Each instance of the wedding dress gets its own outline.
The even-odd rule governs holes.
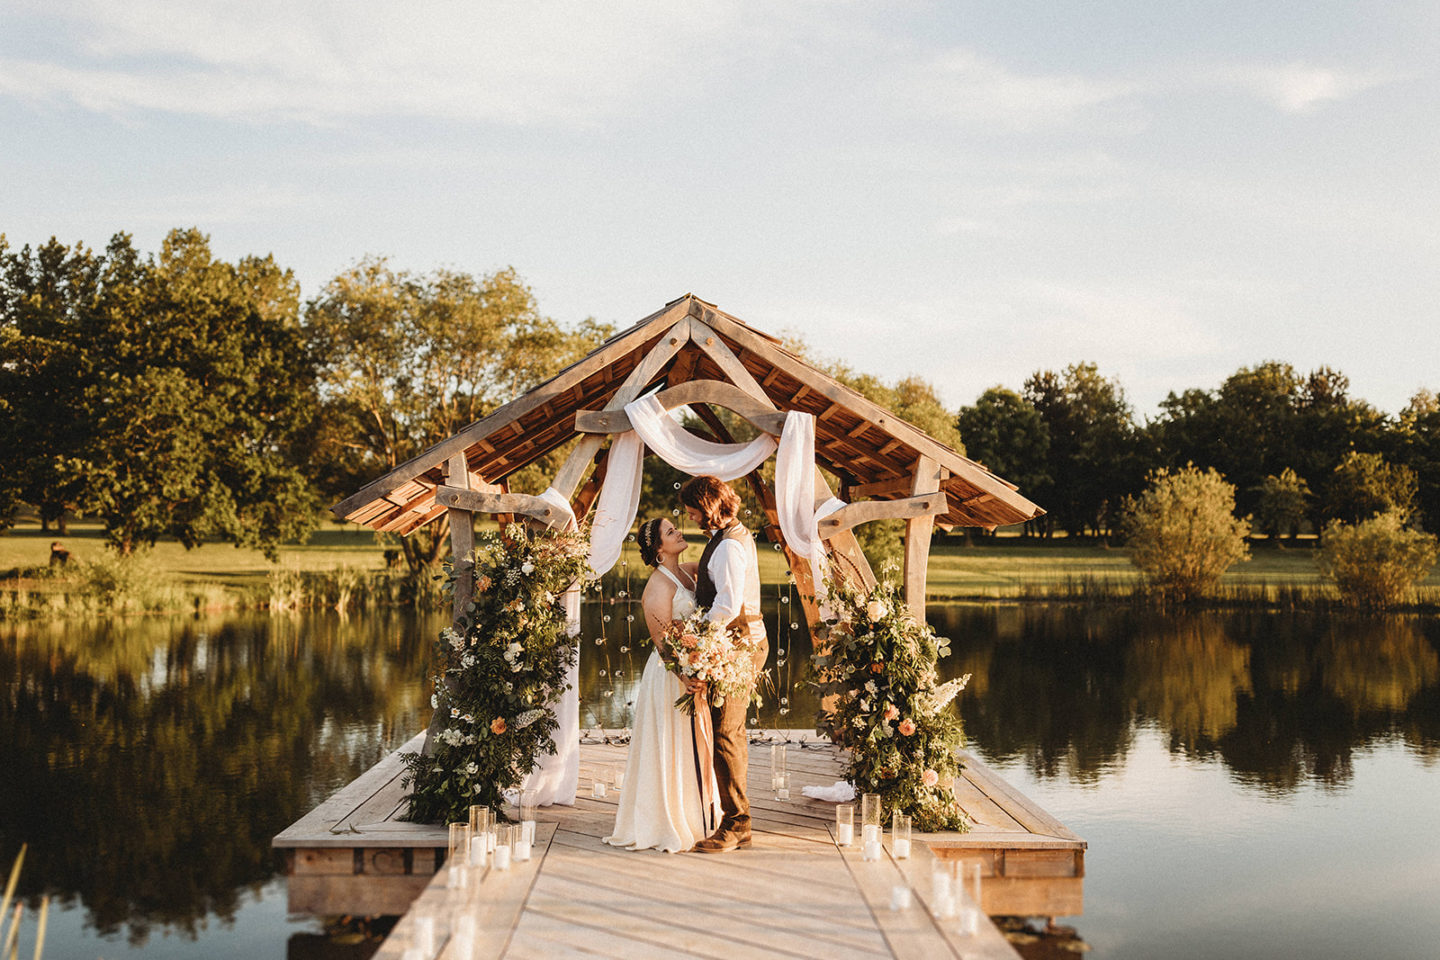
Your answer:
[[[603,842],[632,850],[659,849],[667,853],[684,852],[706,836],[718,817],[718,791],[703,804],[695,750],[692,718],[675,707],[675,702],[685,691],[680,679],[666,668],[657,650],[652,652],[645,667],[635,697],[635,717],[627,759],[625,778],[613,832]],[[683,619],[695,611],[695,594],[664,566],[655,568],[674,582],[676,589],[672,605],[672,619]],[[707,767],[713,762],[708,749],[702,760]]]

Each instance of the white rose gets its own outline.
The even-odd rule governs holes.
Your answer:
[[[478,764],[471,762],[466,765],[465,770],[466,773],[472,776],[478,772]]]
[[[520,568],[522,573],[528,575],[534,572],[535,568],[534,563],[527,561],[522,564]]]
[[[866,613],[869,620],[873,623],[877,622],[887,615],[888,609],[885,603],[879,600],[870,600],[866,606]]]

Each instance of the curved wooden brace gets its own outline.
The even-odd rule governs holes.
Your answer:
[[[730,409],[760,430],[777,437],[782,433],[786,414],[764,404],[747,392],[732,384],[717,380],[696,380],[685,382],[662,391],[656,396],[666,410],[671,410],[693,403],[709,403]],[[575,425],[576,432],[598,434],[622,433],[631,429],[629,418],[622,409],[610,411],[577,411]]]
[[[942,514],[948,510],[947,497],[942,491],[913,497],[887,501],[868,501],[847,505],[821,519],[817,524],[819,536],[823,539],[829,539],[864,522],[881,519],[905,519]]]
[[[556,506],[534,495],[510,493],[498,494],[484,493],[447,485],[438,485],[435,496],[436,502],[450,508],[465,510],[475,513],[507,514],[517,514],[529,517],[557,529],[566,525],[570,518]]]

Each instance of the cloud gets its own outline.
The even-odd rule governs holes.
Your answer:
[[[951,50],[908,73],[902,95],[918,110],[969,122],[996,123],[1021,131],[1068,125],[1095,114],[1097,110],[1122,104],[1142,91],[1134,82],[1056,73],[1020,73],[968,49]]]
[[[1385,83],[1387,79],[1379,74],[1310,66],[1300,62],[1285,65],[1237,67],[1221,70],[1218,77],[1222,83],[1238,87],[1288,113],[1311,112],[1323,105],[1348,99]]]
[[[61,37],[73,54],[60,58],[0,57],[0,94],[37,102],[63,100],[99,112],[157,111],[238,119],[296,119],[319,123],[354,117],[400,115],[467,121],[590,123],[622,108],[636,97],[683,89],[696,64],[707,62],[701,41],[732,21],[732,5],[724,0],[679,4],[633,1],[603,4],[428,2],[419,4],[380,0],[314,0],[301,4],[263,0],[251,3],[84,0],[52,7],[31,4],[31,19]]]

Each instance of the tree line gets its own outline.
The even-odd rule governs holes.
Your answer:
[[[305,300],[292,273],[269,256],[219,260],[199,230],[176,229],[149,255],[120,232],[101,251],[57,241],[15,249],[0,233],[0,530],[28,503],[47,527],[79,512],[102,521],[111,544],[123,555],[167,537],[189,546],[217,540],[274,552],[281,543],[303,539],[318,525],[322,509],[591,351],[615,331],[594,319],[566,327],[540,313],[534,294],[512,268],[478,276],[458,270],[404,271],[377,257],[362,258]],[[813,356],[810,361],[1012,481],[1049,512],[1026,533],[1110,536],[1152,471],[1192,464],[1216,469],[1236,487],[1237,512],[1277,536],[1394,509],[1440,528],[1440,402],[1423,390],[1394,418],[1351,396],[1345,376],[1326,368],[1303,375],[1281,362],[1240,369],[1217,388],[1171,393],[1155,418],[1139,422],[1119,383],[1088,363],[1032,374],[1018,392],[998,385],[958,411],[945,407],[933,385],[915,377],[892,383]],[[413,572],[431,570],[445,554],[447,530],[442,520],[399,544]],[[647,470],[646,511],[669,509],[673,485],[658,467],[653,484]],[[518,489],[542,489],[564,448],[511,480]]]
[[[539,313],[533,293],[510,268],[480,276],[447,269],[420,274],[393,269],[383,258],[361,259],[304,302],[294,275],[269,256],[219,260],[197,229],[171,231],[156,254],[143,254],[123,232],[100,251],[56,241],[15,249],[0,233],[0,530],[12,524],[22,504],[63,532],[67,516],[81,514],[102,520],[109,543],[123,556],[168,537],[190,547],[208,540],[260,548],[273,557],[280,543],[306,538],[319,524],[322,509],[587,353],[612,331],[590,320],[568,329]],[[432,568],[443,554],[446,531],[441,523],[399,544],[411,570]]]
[[[1194,388],[1168,394],[1156,417],[1140,422],[1119,383],[1088,363],[1034,373],[1018,392],[998,385],[958,412],[957,427],[970,456],[1021,487],[1021,491],[1049,512],[1026,531],[1046,538],[1061,529],[1073,536],[1111,536],[1124,521],[1128,499],[1138,495],[1155,472],[1193,466],[1216,471],[1235,487],[1236,514],[1251,517],[1256,530],[1274,538],[1321,530],[1332,520],[1354,523],[1391,511],[1432,531],[1440,530],[1440,402],[1431,390],[1419,390],[1397,416],[1390,416],[1350,393],[1348,378],[1327,366],[1303,375],[1288,364],[1273,361],[1241,368],[1214,389]]]

